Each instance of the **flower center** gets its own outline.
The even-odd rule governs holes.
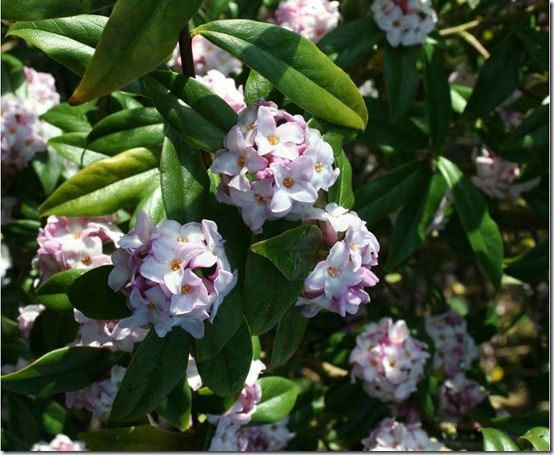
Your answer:
[[[323,169],[323,165],[319,160],[315,165],[315,169],[317,173],[321,173]]]
[[[149,310],[153,311],[156,307],[156,305],[154,303],[150,302],[146,305]]]
[[[256,124],[255,122],[251,122],[246,124],[246,129],[251,130],[255,128]]]
[[[287,188],[289,188],[294,185],[295,182],[294,179],[290,178],[291,177],[286,177],[283,181],[283,185]]]
[[[181,287],[181,293],[184,294],[189,294],[191,292],[192,288],[190,285],[186,284]]]
[[[268,138],[268,142],[272,145],[277,145],[279,143],[279,139],[275,136],[274,135],[270,135]]]
[[[245,163],[245,158],[243,156],[239,156],[238,160],[237,158],[237,163],[239,166],[243,166]]]
[[[333,266],[329,266],[327,270],[329,275],[334,278],[334,277],[338,277],[336,276],[340,275],[340,270]]]
[[[392,359],[390,361],[389,359],[389,364],[391,368],[394,368],[396,365],[396,361]]]
[[[174,259],[170,264],[170,269],[173,271],[177,271],[180,269],[181,265],[181,263],[179,259]]]
[[[258,202],[260,204],[264,204],[265,202],[265,201],[264,197],[258,194],[255,195],[256,202]]]
[[[81,237],[81,232],[75,232],[74,234],[73,232],[73,237],[76,239],[80,239]]]
[[[90,256],[86,256],[82,258],[81,261],[85,266],[90,266],[92,263],[92,258],[91,260]]]
[[[188,243],[188,240],[186,236],[182,235],[181,235],[177,237],[177,241],[180,243]]]

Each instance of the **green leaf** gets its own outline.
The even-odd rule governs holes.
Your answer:
[[[152,190],[146,194],[138,204],[134,213],[130,221],[130,228],[135,226],[137,214],[144,210],[148,215],[153,224],[157,224],[167,218],[163,202],[161,186],[159,184],[154,186]]]
[[[549,264],[549,249],[548,240],[543,240],[524,254],[512,261],[510,263],[504,270],[505,273],[522,281],[530,283],[535,283],[541,281],[547,276]]]
[[[193,34],[200,34],[218,46],[234,55],[270,81],[275,87],[296,104],[316,117],[341,125],[363,130],[367,122],[368,113],[358,89],[348,76],[320,51],[311,41],[283,28],[265,23],[238,19],[212,21],[202,25],[193,30]]]
[[[149,190],[156,181],[158,161],[158,157],[147,149],[135,148],[106,159],[93,163],[59,186],[39,208],[40,216],[54,215],[73,216],[90,216],[111,214],[122,208],[139,202],[145,191]]]
[[[48,141],[48,146],[61,156],[70,161],[82,167],[87,166],[97,161],[107,158],[109,156],[86,149],[86,142],[87,132],[76,132],[74,133],[67,133],[53,138]]]
[[[197,361],[198,370],[204,385],[208,387],[217,395],[222,396],[227,396],[239,391],[243,387],[251,365],[253,354],[251,335],[247,325],[244,320],[240,327],[234,335],[216,355],[205,361]]]
[[[300,309],[295,306],[290,306],[284,314],[277,327],[271,355],[271,367],[273,368],[282,364],[289,360],[291,356],[295,353],[303,338],[304,333],[308,323],[308,319],[302,315]]]
[[[73,17],[54,19],[49,19],[38,21],[20,21],[11,26],[7,34],[20,37],[44,52],[52,59],[65,66],[78,75],[82,75],[91,59],[103,29],[107,21],[107,17],[95,15],[82,15]]]
[[[417,94],[420,78],[416,65],[419,48],[414,46],[403,46],[393,47],[387,43],[384,53],[384,64],[383,73],[388,96],[389,110],[390,118],[391,122],[397,122],[408,111]]]
[[[496,223],[490,216],[486,201],[479,191],[470,183],[466,180],[457,166],[446,158],[440,157],[438,163],[438,167],[452,192],[456,208],[467,235],[478,264],[482,271],[488,276],[495,288],[499,291],[502,275],[503,245],[502,236]]]
[[[127,298],[121,293],[113,291],[108,285],[108,276],[113,269],[113,265],[103,265],[105,266],[96,267],[79,276],[67,289],[67,296],[72,305],[87,317],[92,319],[103,320],[118,320],[130,316],[131,312],[127,305]]]
[[[419,403],[421,411],[426,418],[431,419],[436,416],[436,406],[435,399],[438,395],[438,390],[439,384],[437,379],[433,376],[429,376],[422,380],[418,386],[417,393],[419,399]]]
[[[258,380],[262,393],[260,402],[257,405],[249,425],[261,425],[274,423],[286,417],[292,411],[298,395],[297,388],[293,382],[287,379],[279,377],[265,377]]]
[[[328,132],[323,135],[325,141],[329,143],[333,150],[336,166],[340,169],[340,173],[334,185],[329,189],[328,202],[334,202],[343,207],[350,209],[354,206],[354,196],[352,186],[352,168],[349,160],[343,149],[343,139],[340,134],[333,132]]]
[[[243,293],[244,303],[244,313],[253,335],[260,335],[268,331],[276,325],[288,309],[297,299],[303,287],[303,280],[288,281],[283,275],[268,259],[248,251],[245,268]]]
[[[168,71],[155,71],[144,79],[148,92],[156,108],[165,120],[186,140],[194,146],[206,151],[215,152],[222,147],[224,138],[228,131],[237,121],[237,115],[226,102],[209,90],[206,86],[192,78],[188,78]]]
[[[501,145],[498,151],[500,155],[512,161],[520,163],[531,161],[536,158],[536,154],[529,152],[539,150],[548,149],[549,139],[549,105],[541,105],[534,110],[529,117],[526,118],[518,128],[515,129]]]
[[[130,421],[141,417],[158,407],[186,374],[189,353],[190,339],[188,333],[178,327],[174,327],[165,337],[159,338],[155,331],[151,329],[136,351],[131,360],[114,401],[109,419],[116,421]]]
[[[54,190],[63,172],[63,161],[57,154],[46,151],[46,153],[37,154],[32,160],[31,165],[35,172],[45,194],[48,195]]]
[[[340,67],[347,70],[367,60],[374,53],[374,47],[383,39],[383,34],[376,24],[373,17],[368,17],[355,20],[339,26],[327,33],[317,44],[320,49],[326,54]]]
[[[48,352],[65,346],[69,343],[74,341],[80,325],[75,321],[72,311],[58,310],[47,308],[38,315],[33,324],[31,332],[29,336],[29,343],[31,351],[35,357],[42,356]]]
[[[114,155],[123,151],[138,147],[151,148],[161,148],[164,136],[163,131],[163,119],[154,108],[144,108],[139,108],[129,109],[117,112],[106,117],[97,123],[87,137],[87,148],[108,155]]]
[[[1,384],[3,389],[20,393],[42,397],[59,393],[79,390],[91,384],[106,374],[121,354],[111,352],[110,350],[90,347],[65,347],[48,353],[23,369],[13,373],[1,376]]]
[[[187,435],[182,433],[162,429],[148,425],[134,427],[107,429],[79,434],[78,439],[84,442],[88,450],[97,451],[171,451],[175,452],[185,450]]]
[[[500,431],[493,428],[482,428],[481,431],[483,435],[484,443],[483,449],[486,451],[494,451],[498,452],[511,451],[520,451],[519,447],[505,434]]]
[[[192,402],[192,392],[185,375],[161,404],[156,411],[167,420],[175,427],[181,431],[183,431],[189,428],[190,422]]]
[[[452,113],[452,109],[448,76],[443,65],[436,46],[426,45],[424,48],[424,77],[426,113],[430,131],[431,143],[435,148],[441,145],[445,140],[447,135]]]
[[[261,98],[268,100],[274,97],[275,89],[272,83],[260,74],[254,70],[250,70],[244,89],[244,98],[247,105],[253,105]]]
[[[446,183],[443,177],[439,174],[431,175],[430,172],[426,172],[424,187],[420,192],[414,191],[409,195],[395,222],[393,232],[390,241],[388,258],[384,269],[388,272],[393,270],[400,265],[403,261],[411,256],[424,241],[427,235],[428,228],[435,215],[446,190]]]
[[[37,289],[35,293],[35,300],[39,303],[49,308],[60,310],[69,310],[73,308],[67,297],[67,289],[79,276],[86,271],[83,269],[72,269],[60,272],[53,275],[41,285]]]
[[[4,20],[13,21],[32,21],[44,19],[74,16],[91,12],[113,4],[116,0],[81,0],[77,1],[71,0],[2,0],[2,15]]]
[[[235,287],[228,296],[226,296],[218,311],[213,323],[209,323],[205,324],[205,332],[202,338],[194,341],[196,361],[206,361],[214,356],[221,351],[221,350],[238,331],[243,321],[242,314],[242,301],[238,287]]]
[[[204,217],[204,213],[209,187],[209,179],[201,152],[193,149],[168,126],[167,136],[164,140],[160,163],[161,190],[166,213],[168,218],[183,223],[193,221],[201,221]]]
[[[71,106],[65,102],[54,106],[41,116],[41,119],[59,128],[65,132],[86,132],[90,131],[92,127],[88,115],[100,111],[94,103],[86,103],[80,106]]]
[[[322,235],[320,229],[313,225],[307,225],[288,230],[274,237],[269,238],[256,243],[251,246],[252,251],[270,260],[285,277],[291,281],[305,279],[309,273],[313,270],[316,264],[320,247],[322,243]]]
[[[523,52],[522,45],[515,35],[509,33],[493,50],[481,69],[476,83],[463,114],[467,118],[475,118],[483,116],[489,113],[510,96],[517,89],[519,78],[519,68]]]
[[[550,451],[550,432],[549,428],[543,427],[535,427],[526,432],[525,434],[519,438],[529,442],[533,447],[535,451],[548,452]]]
[[[60,404],[57,401],[51,400],[45,406],[41,416],[42,424],[45,431],[54,436],[60,433],[65,433],[66,426],[68,422],[68,411]]]
[[[200,0],[191,0],[184,2],[180,0],[144,0],[140,2],[133,0],[118,0],[114,7],[97,46],[93,57],[86,69],[82,79],[69,101],[70,104],[79,104],[106,95],[127,85],[156,68],[160,64],[170,55],[174,48],[182,29],[200,6]]]
[[[390,171],[384,175],[373,180],[358,190],[355,194],[356,203],[355,208],[361,218],[365,220],[369,226],[405,203],[405,202],[422,183],[426,173],[426,163],[419,161],[414,161],[398,167]]]
[[[23,63],[13,56],[6,53],[7,52],[1,52],[1,93],[4,95],[9,93],[13,93],[20,96],[25,96],[27,91],[27,84]]]

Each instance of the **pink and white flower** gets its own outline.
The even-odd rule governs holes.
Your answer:
[[[296,220],[303,218],[317,199],[319,190],[327,191],[337,179],[340,170],[333,165],[334,158],[333,152],[329,144],[325,142],[317,130],[309,128],[301,116],[294,116],[283,110],[278,109],[275,103],[260,100],[258,104],[242,110],[239,115],[238,124],[233,127],[225,138],[224,149],[217,152],[211,170],[220,176],[220,183],[217,200],[240,208],[243,219],[253,232],[260,233],[264,222],[281,218]]]
[[[394,322],[389,318],[383,318],[377,323],[370,323],[362,333],[356,338],[356,345],[350,355],[349,361],[353,366],[351,374],[352,380],[359,379],[363,382],[363,388],[371,396],[386,402],[400,402],[408,398],[417,389],[417,384],[422,378],[426,360],[430,357],[425,344],[411,336],[404,320]]]
[[[404,46],[409,46],[422,43],[426,40],[427,36],[435,27],[437,20],[437,16],[432,6],[431,0],[374,0],[371,8],[374,14],[374,18],[379,28],[385,32],[390,45],[395,47],[400,44]]]
[[[126,369],[118,365],[114,365],[111,370],[109,377],[96,382],[82,390],[75,392],[67,392],[65,398],[66,406],[70,408],[85,409],[91,412],[94,417],[99,417],[105,420],[110,414],[114,400],[124,376]]]
[[[71,452],[82,451],[86,451],[85,447],[85,443],[78,441],[72,441],[70,438],[63,434],[59,434],[49,443],[42,441],[38,442],[32,446],[31,451],[46,451],[55,452],[66,451]]]
[[[364,451],[407,451],[430,452],[444,450],[444,445],[429,437],[427,433],[421,428],[421,423],[417,423],[405,424],[388,418],[383,420],[377,428],[371,432],[368,438],[362,441],[364,447]]]
[[[132,329],[152,325],[160,337],[165,336],[174,326],[178,326],[189,332],[194,338],[201,338],[204,333],[204,320],[209,319],[212,323],[221,303],[236,284],[237,274],[232,271],[223,246],[224,242],[213,221],[203,219],[201,223],[188,223],[184,225],[171,220],[165,220],[155,227],[146,214],[142,212],[138,215],[136,227],[120,240],[118,249],[112,255],[114,267],[108,278],[108,283],[114,291],[123,291],[128,297],[133,314],[119,322],[119,327]]]
[[[325,209],[313,209],[305,216],[305,220],[318,220],[327,243],[331,248],[326,259],[318,263],[315,268],[306,278],[303,291],[296,303],[297,306],[303,307],[303,314],[307,317],[313,317],[323,309],[337,313],[344,317],[347,314],[357,314],[361,304],[367,304],[370,300],[369,294],[363,288],[375,286],[379,280],[371,269],[377,264],[379,244],[374,235],[366,227],[364,223],[357,214],[333,203],[327,205]]]
[[[339,1],[319,0],[287,0],[281,2],[278,6],[275,12],[275,19],[270,21],[282,27],[295,32],[315,42],[319,41],[322,37],[337,26],[340,19],[339,6]]]
[[[439,390],[439,404],[441,413],[446,420],[455,422],[469,413],[472,409],[486,398],[486,395],[478,382],[467,378],[463,373],[459,372],[452,378],[446,380],[441,386]]]
[[[7,272],[12,266],[12,262],[10,253],[9,249],[5,243],[1,241],[0,252],[0,277],[2,286],[8,284],[10,280],[7,276]]]
[[[210,69],[205,76],[196,76],[195,79],[208,87],[213,92],[227,102],[233,109],[237,113],[246,107],[242,85],[237,87],[236,82],[231,78],[227,77],[217,69]]]
[[[34,322],[39,315],[45,310],[45,306],[41,304],[34,304],[23,306],[18,308],[19,314],[17,320],[19,328],[22,334],[26,338],[28,338],[32,329]]]

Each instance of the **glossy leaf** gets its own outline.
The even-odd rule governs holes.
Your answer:
[[[445,140],[448,132],[452,111],[448,76],[444,68],[436,46],[428,45],[424,47],[424,77],[426,113],[430,132],[431,142],[434,147],[440,146]]]
[[[21,96],[25,96],[27,91],[27,83],[23,67],[23,63],[13,56],[3,52],[1,54],[1,92],[3,95],[11,93]]]
[[[43,51],[52,59],[65,66],[78,75],[82,75],[91,59],[103,29],[107,21],[107,17],[96,15],[82,15],[73,17],[54,19],[49,19],[38,21],[20,21],[11,26],[7,35],[18,36]]]
[[[113,269],[113,265],[106,265],[93,268],[77,278],[67,289],[67,296],[72,305],[87,317],[92,319],[103,320],[115,320],[122,319],[131,315],[131,312],[127,305],[127,297],[119,292],[114,292],[108,285],[108,276]]]
[[[303,338],[304,333],[308,323],[308,319],[301,314],[301,310],[294,305],[289,307],[278,324],[274,340],[271,356],[271,368],[276,367],[286,362],[295,353]]]
[[[47,151],[46,153],[37,154],[30,164],[37,176],[45,195],[48,195],[52,193],[63,173],[63,161],[58,154]]]
[[[173,431],[165,430],[149,425],[118,428],[113,428],[79,434],[78,439],[84,442],[88,450],[97,451],[129,451],[133,452],[144,451],[171,451],[175,452],[185,450],[187,438],[185,434]]]
[[[200,221],[204,218],[203,214],[209,188],[209,180],[201,152],[187,145],[183,139],[168,127],[167,136],[164,141],[160,162],[161,189],[166,213],[168,218],[181,222]]]
[[[446,192],[446,183],[440,174],[432,175],[428,171],[425,180],[420,191],[413,191],[409,196],[404,206],[401,210],[395,222],[390,242],[388,258],[385,267],[385,271],[392,271],[402,263],[405,259],[409,258],[424,241],[428,233],[428,229]]]
[[[181,380],[185,378],[189,352],[190,336],[183,330],[175,326],[165,337],[159,338],[152,328],[135,352],[126,372],[114,401],[109,420],[120,421],[130,421],[143,416],[159,406]]]
[[[59,393],[79,390],[93,383],[105,374],[116,361],[120,354],[109,351],[111,350],[89,347],[65,347],[48,353],[26,367],[16,372],[1,376],[1,384],[3,389],[20,393],[42,397]]]
[[[162,416],[176,428],[183,431],[189,428],[190,422],[192,402],[192,392],[185,376],[179,382],[157,409],[157,412]]]
[[[456,209],[467,235],[480,268],[489,278],[496,289],[499,289],[502,276],[503,243],[500,231],[496,223],[490,216],[486,201],[479,191],[465,179],[457,166],[446,158],[440,157],[438,163],[438,167],[452,192]]]
[[[272,83],[260,74],[254,70],[250,70],[250,72],[244,87],[244,98],[247,105],[251,105],[257,103],[260,98],[268,100],[274,97],[275,89]]]
[[[549,428],[543,427],[536,427],[529,430],[522,436],[519,438],[529,442],[533,447],[535,451],[550,452],[550,432]]]
[[[86,132],[90,131],[92,127],[89,119],[88,114],[99,110],[94,103],[87,103],[80,106],[71,106],[66,103],[61,103],[53,107],[41,116],[41,119],[59,128],[63,131],[68,133],[75,132]]]
[[[261,425],[274,423],[284,418],[289,415],[296,401],[298,394],[297,388],[293,382],[287,379],[279,377],[265,377],[258,380],[258,383],[261,388],[262,394],[261,401],[257,404],[256,409],[249,424],[252,425]]]
[[[497,452],[512,451],[520,451],[519,447],[512,441],[510,437],[498,430],[493,428],[482,428],[481,431],[483,435],[484,443],[483,447],[484,451],[493,451]]]
[[[155,108],[135,108],[117,112],[106,117],[97,123],[87,137],[87,148],[108,155],[114,155],[118,153],[135,147],[154,148],[161,148],[164,136],[163,131],[163,120]]]
[[[285,29],[265,23],[239,19],[212,21],[196,28],[192,33],[201,35],[232,54],[266,78],[281,92],[299,106],[316,117],[341,125],[363,130],[368,118],[367,110],[357,88],[347,75],[327,58],[311,41]]]
[[[252,251],[270,260],[285,277],[291,281],[305,279],[310,272],[314,269],[318,256],[319,250],[323,241],[321,231],[315,225],[307,225],[288,230],[274,237],[269,238],[256,243],[251,246]]]
[[[2,0],[2,13],[3,19],[10,21],[32,21],[44,19],[56,18],[80,15],[95,11],[115,3],[115,0],[81,0],[77,1],[71,0]]]
[[[138,202],[143,194],[150,189],[158,174],[158,157],[147,149],[136,148],[126,151],[115,156],[93,163],[62,184],[39,208],[40,215],[89,216],[110,214],[124,207]]]
[[[414,46],[403,46],[393,47],[388,44],[385,47],[383,73],[388,96],[390,119],[393,122],[398,121],[407,111],[416,97],[420,79],[416,64],[418,48]]]
[[[354,196],[352,186],[352,168],[349,160],[343,148],[344,137],[339,133],[330,131],[323,134],[325,141],[329,143],[333,150],[335,161],[335,165],[341,170],[336,182],[329,190],[328,200],[349,209],[353,208],[354,202]]]
[[[195,79],[189,78],[167,71],[156,71],[144,79],[149,94],[156,108],[162,116],[183,138],[196,147],[206,151],[215,152],[222,147],[224,138],[228,130],[236,123],[237,115],[228,104]]]
[[[161,221],[167,218],[162,196],[161,186],[159,184],[154,186],[152,190],[146,193],[142,200],[138,204],[134,213],[130,221],[130,226],[131,228],[135,226],[137,214],[144,210],[148,215],[153,224],[157,224]]]
[[[250,332],[247,324],[243,320],[243,323],[233,336],[216,355],[205,361],[197,362],[198,370],[204,384],[206,386],[216,394],[220,396],[228,396],[240,390],[243,386],[251,365],[253,354]]]
[[[35,293],[35,300],[46,307],[61,310],[69,310],[73,308],[67,296],[67,289],[77,278],[85,272],[85,269],[72,269],[59,272],[53,275],[46,281],[38,287]]]
[[[80,325],[74,319],[73,311],[59,310],[48,308],[39,314],[37,318],[34,320],[29,338],[29,343],[32,354],[37,358],[53,350],[64,347],[75,340]]]
[[[509,275],[514,277],[522,281],[530,283],[536,283],[546,278],[549,266],[549,249],[548,240],[543,240],[530,250],[524,254],[509,263],[508,267],[505,268],[504,272]]]
[[[139,2],[132,0],[118,0],[114,7],[97,46],[93,57],[84,74],[80,83],[69,100],[70,104],[79,104],[108,94],[127,85],[142,76],[153,70],[170,55],[178,39],[179,33],[200,6],[200,0],[190,0],[185,2],[178,0],[143,0]]]
[[[57,136],[48,141],[48,146],[61,156],[66,159],[82,167],[87,166],[97,161],[108,158],[108,155],[103,154],[90,150],[86,149],[86,142],[87,132],[75,132],[73,133],[68,133]]]
[[[371,181],[360,189],[355,193],[356,203],[355,208],[361,218],[365,220],[369,226],[391,212],[395,210],[403,204],[416,188],[420,187],[426,171],[425,163],[418,161],[414,161],[396,168],[390,171],[386,174]]]

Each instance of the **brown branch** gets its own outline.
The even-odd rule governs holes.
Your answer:
[[[188,23],[183,29],[179,37],[179,46],[182,68],[182,74],[191,77],[195,77],[195,72],[193,56],[192,51],[192,41],[189,30]]]

